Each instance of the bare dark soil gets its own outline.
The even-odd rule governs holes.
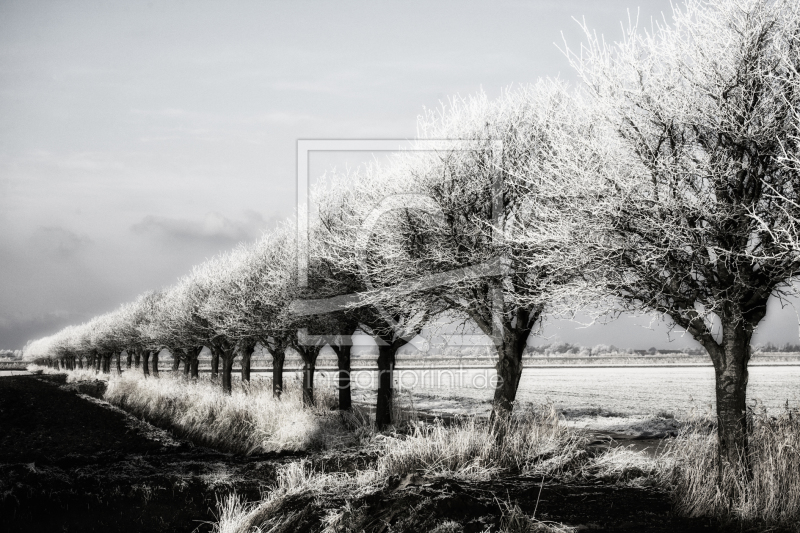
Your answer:
[[[65,390],[57,386],[64,382],[64,376],[13,376],[0,379],[0,530],[34,532],[70,531],[81,532],[171,532],[208,531],[212,528],[203,522],[213,520],[217,494],[224,494],[233,490],[251,499],[258,499],[261,485],[268,485],[274,478],[275,466],[281,461],[269,456],[240,457],[195,446],[185,441],[167,443],[149,438],[130,424],[130,419],[123,414],[93,403],[79,396],[76,390]]]
[[[276,467],[294,457],[269,455],[244,457],[223,453],[175,439],[158,439],[130,422],[132,417],[90,401],[78,394],[100,395],[103,391],[90,385],[64,388],[64,376],[15,376],[0,378],[0,527],[3,531],[168,532],[209,531],[217,497],[233,491],[253,501],[274,482]],[[450,480],[427,480],[414,476],[388,480],[385,489],[350,503],[352,531],[389,533],[430,531],[449,519],[461,524],[465,533],[482,531],[491,524],[496,530],[505,501],[513,501],[527,514],[536,513],[536,518],[599,532],[707,532],[727,530],[706,519],[689,519],[673,516],[667,495],[654,488],[628,488],[609,483],[581,484],[544,483],[532,478],[508,477],[485,483],[470,483]],[[345,502],[335,495],[300,494],[288,500],[282,512],[288,516],[281,531],[320,531],[320,519],[330,510],[341,509]],[[312,456],[313,462],[325,464],[326,471],[366,467],[372,458],[358,451],[338,457]]]

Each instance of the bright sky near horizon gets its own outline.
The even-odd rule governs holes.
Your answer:
[[[669,11],[669,0],[478,1],[208,2],[48,2],[11,0],[0,3],[0,348],[18,349],[27,341],[112,309],[148,289],[167,286],[206,258],[249,239],[292,213],[295,200],[296,139],[413,138],[417,115],[454,95],[484,91],[492,97],[508,86],[550,76],[577,81],[559,48],[562,30],[572,48],[581,43],[580,18],[612,41],[621,36],[620,21],[639,8],[641,22]],[[693,342],[680,338],[670,346],[662,324],[648,331],[625,318],[611,325],[580,328],[562,321],[547,324],[547,337],[588,345],[603,343],[635,348],[691,346]],[[758,338],[775,342],[798,342],[797,318],[792,310],[773,311]]]

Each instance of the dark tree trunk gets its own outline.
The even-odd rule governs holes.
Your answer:
[[[396,343],[379,344],[378,369],[378,389],[376,411],[376,425],[380,430],[392,424],[393,396],[393,371],[395,364],[396,351],[403,345],[395,342]]]
[[[283,380],[283,373],[285,358],[285,351],[282,349],[275,349],[271,352],[273,357],[272,364],[272,374],[273,396],[276,398],[280,398],[284,389]]]
[[[221,335],[212,339],[209,346],[213,354],[217,354],[222,364],[222,389],[225,394],[232,394],[232,371],[235,358],[237,354],[237,345]],[[214,362],[212,358],[212,372]]]
[[[544,307],[540,306],[531,310],[520,308],[515,308],[513,320],[508,320],[507,316],[502,322],[502,336],[495,340],[498,360],[496,367],[497,375],[493,403],[492,420],[500,412],[507,414],[512,411],[523,369],[523,356],[532,327],[541,315]]]
[[[250,382],[251,366],[251,361],[252,355],[255,349],[255,343],[247,342],[242,344],[241,353],[241,378],[242,382]]]
[[[220,357],[219,350],[211,346],[212,355],[211,360],[211,378],[214,379],[218,377],[219,369],[219,365]]]
[[[116,369],[118,374],[122,374],[121,361],[121,352],[116,352],[115,357]]]
[[[140,367],[141,358],[141,354],[139,350],[136,350],[134,354],[134,364],[137,369]]]
[[[717,473],[720,479],[724,473],[741,466],[749,473],[751,467],[748,452],[748,438],[746,396],[746,391],[748,380],[748,365],[751,355],[750,343],[755,329],[766,314],[768,293],[763,298],[750,297],[746,311],[733,302],[727,302],[719,307],[718,315],[722,328],[721,342],[716,341],[700,317],[689,322],[679,315],[673,316],[676,322],[686,329],[693,337],[705,347],[714,364],[717,419],[719,469]]]
[[[190,377],[195,380],[199,378],[199,360],[197,356],[196,356],[192,359],[191,364],[190,373]]]
[[[145,377],[151,376],[150,375],[149,363],[150,357],[150,351],[144,351],[142,355],[143,373]]]
[[[352,346],[348,342],[338,346],[330,345],[337,355],[338,377],[337,385],[338,391],[338,398],[339,410],[350,410],[352,405],[351,392],[351,352]]]
[[[158,378],[159,376],[158,364],[159,362],[159,356],[160,350],[158,351],[153,352],[151,366],[152,364],[152,373],[154,377]]]
[[[233,365],[235,357],[234,353],[224,355],[226,356],[222,358],[222,367],[223,365],[222,374],[222,389],[225,394],[232,394],[232,373]]]
[[[173,373],[173,376],[177,376],[177,374],[180,368],[180,364],[181,360],[179,356],[177,354],[173,354],[172,357],[172,365],[171,369]]]
[[[110,373],[111,364],[111,354],[107,353],[104,353],[102,357],[102,367],[103,365],[102,371],[107,374]]]
[[[525,340],[521,343],[517,342],[513,339],[509,337],[502,345],[498,347],[498,354],[499,358],[496,366],[497,374],[497,381],[494,393],[494,411],[498,410],[511,413],[518,388],[523,368],[522,357],[525,347]]]
[[[304,405],[309,406],[315,405],[314,390],[314,376],[317,358],[323,346],[313,345],[293,344],[293,346],[299,353],[303,361],[303,381],[302,388]]]
[[[84,358],[80,357],[78,359],[77,357],[78,368],[82,370],[83,370],[84,366],[83,363],[83,359]]]
[[[305,406],[311,406],[315,405],[314,392],[314,383],[315,361],[304,361],[303,372],[303,384],[302,388],[303,392],[303,402]]]
[[[198,358],[200,353],[202,350],[202,346],[198,347],[193,347],[189,348],[184,351],[184,370],[183,375],[187,378],[197,379],[199,375],[199,362]]]
[[[719,476],[726,470],[738,465],[748,467],[747,453],[748,449],[746,394],[748,379],[748,363],[751,356],[750,342],[752,335],[746,327],[734,325],[730,326],[723,324],[723,337],[722,344],[709,350],[715,369],[716,406],[718,422],[719,464]]]
[[[128,370],[132,368],[132,360],[133,358],[132,351],[128,350],[126,350],[126,369],[128,369]]]

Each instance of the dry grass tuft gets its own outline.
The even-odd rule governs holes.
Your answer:
[[[293,382],[289,382],[280,400],[273,398],[270,381],[234,382],[232,394],[225,395],[217,382],[205,377],[194,381],[168,375],[159,379],[146,379],[137,372],[111,376],[104,400],[158,425],[169,426],[185,437],[220,449],[247,454],[275,451],[333,448],[351,443],[353,439],[351,428],[361,420],[354,415],[345,420],[336,410],[333,390],[321,389],[316,392],[317,405],[313,408],[303,407],[301,387]]]
[[[718,479],[717,429],[704,424],[684,429],[669,446],[663,465],[663,482],[670,487],[679,512],[689,516],[711,516],[725,520],[769,527],[781,527],[800,532],[800,412],[787,409],[779,417],[768,417],[765,412],[752,413],[748,453],[751,467],[750,474],[742,464]]]
[[[400,475],[410,472],[418,472],[427,476],[441,475],[468,480],[485,480],[505,471],[535,475],[556,475],[578,462],[586,459],[585,446],[588,440],[571,430],[559,425],[558,414],[552,406],[547,405],[526,410],[516,415],[491,422],[474,417],[458,418],[450,426],[439,422],[431,424],[416,423],[409,434],[382,437],[380,457],[377,468],[383,476]]]

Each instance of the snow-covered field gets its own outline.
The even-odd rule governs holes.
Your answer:
[[[699,415],[714,409],[714,372],[712,367],[661,367],[563,368],[532,368],[524,370],[517,398],[517,402],[538,404],[551,402],[568,416],[599,415],[603,417],[664,414],[668,413],[683,417],[693,412]],[[429,370],[423,371],[396,371],[398,397],[412,401],[419,410],[467,414],[488,412],[492,396],[491,383],[494,373],[491,369],[454,371]],[[748,391],[748,404],[759,402],[770,411],[782,409],[788,400],[790,407],[800,406],[800,366],[755,366],[750,368]],[[374,372],[354,373],[354,397],[368,402],[374,388]],[[318,374],[317,382],[333,379],[334,372]]]

